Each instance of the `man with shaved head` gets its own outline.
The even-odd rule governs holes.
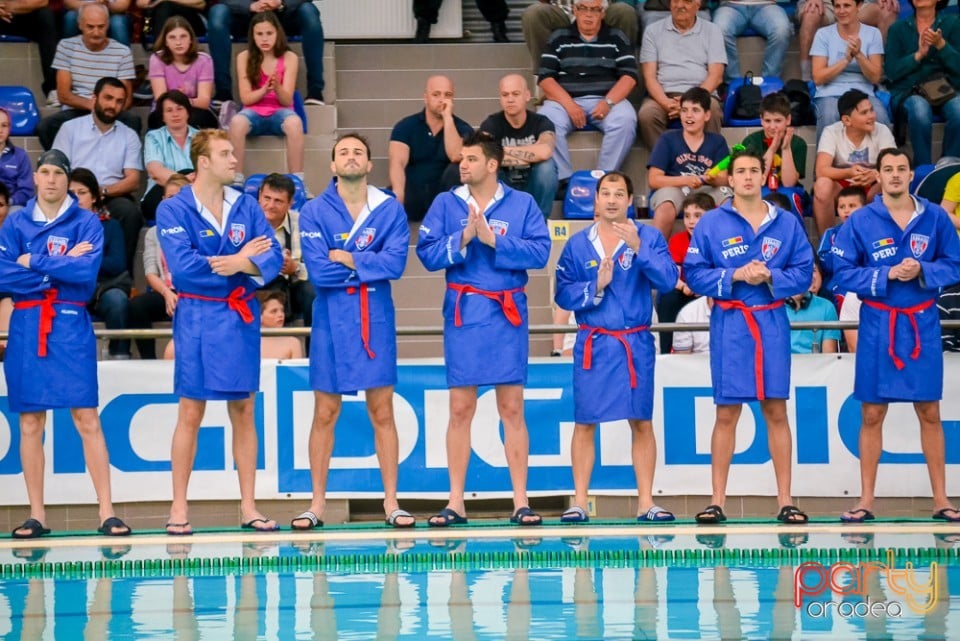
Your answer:
[[[553,156],[556,139],[554,125],[549,119],[532,111],[527,108],[531,95],[526,79],[518,74],[509,74],[501,79],[499,85],[499,98],[502,111],[491,115],[480,125],[480,130],[489,133],[500,143],[504,150],[504,159],[499,171],[500,179],[515,189],[527,192],[534,198],[545,217],[549,217],[558,183],[557,166]]]
[[[469,124],[454,115],[454,86],[450,79],[441,75],[428,77],[424,96],[425,108],[420,112],[402,119],[395,125],[391,134],[388,154],[391,189],[405,209],[410,221],[421,221],[434,198],[442,191],[459,184],[459,163],[463,137],[473,132]]]

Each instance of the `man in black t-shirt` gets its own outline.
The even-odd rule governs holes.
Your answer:
[[[492,135],[504,147],[504,159],[499,172],[501,180],[511,187],[531,194],[545,217],[549,217],[558,183],[557,166],[553,158],[555,143],[555,129],[553,123],[547,118],[527,109],[531,94],[525,78],[518,74],[511,74],[502,78],[499,84],[499,100],[503,110],[488,117],[480,126],[480,130]]]

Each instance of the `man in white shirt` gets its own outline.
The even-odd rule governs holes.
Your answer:
[[[709,331],[674,331],[673,336],[673,346],[672,353],[679,354],[709,353],[710,344],[709,339]],[[711,311],[713,306],[713,298],[702,296],[688,303],[677,313],[676,323],[686,323],[709,324]]]

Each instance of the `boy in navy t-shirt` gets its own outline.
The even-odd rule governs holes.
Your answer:
[[[669,238],[684,198],[693,192],[703,192],[709,194],[718,206],[731,197],[733,193],[728,186],[726,171],[707,173],[731,153],[723,135],[705,131],[705,127],[710,118],[710,93],[700,87],[695,87],[683,93],[680,99],[681,109],[680,118],[682,130],[669,130],[660,137],[653,149],[647,166],[649,185],[653,191],[650,201],[655,226],[662,232],[665,238]]]

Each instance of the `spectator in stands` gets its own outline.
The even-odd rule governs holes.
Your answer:
[[[295,191],[295,184],[288,176],[277,173],[267,175],[259,187],[258,201],[268,222],[274,231],[278,242],[282,248],[284,260],[280,273],[274,280],[264,285],[261,289],[282,291],[285,296],[285,309],[287,320],[291,322],[302,317],[305,326],[312,327],[312,309],[316,293],[313,285],[309,280],[306,266],[303,260],[300,241],[299,212],[290,210]]]
[[[648,162],[648,184],[653,191],[650,200],[650,208],[653,213],[654,224],[668,240],[684,199],[690,193],[707,193],[718,206],[731,197],[733,192],[727,186],[727,171],[713,171],[714,167],[731,153],[725,139],[721,134],[705,131],[706,124],[711,117],[710,108],[711,97],[705,88],[696,87],[685,92],[681,97],[680,117],[683,129],[666,131],[654,147]]]
[[[850,89],[841,96],[838,102],[841,121],[826,127],[819,141],[815,167],[816,180],[814,186],[814,215],[819,235],[823,235],[835,223],[834,206],[838,192],[844,187],[850,185],[861,188],[867,195],[868,202],[878,191],[876,163],[879,152],[883,149],[896,146],[893,135],[887,126],[876,123],[876,114],[868,95],[857,89]]]
[[[130,18],[128,12],[130,5],[130,0],[63,0],[63,4],[66,11],[63,16],[63,36],[67,38],[75,36],[79,33],[78,22],[79,9],[87,3],[95,2],[107,8],[109,12],[109,20],[108,33],[111,38],[123,45],[129,46],[131,42]]]
[[[146,191],[141,202],[141,209],[145,220],[154,220],[157,207],[164,196],[164,188],[168,179],[176,173],[191,176],[193,169],[190,158],[190,144],[198,130],[189,125],[190,102],[186,95],[176,89],[164,93],[158,99],[156,112],[161,113],[164,123],[162,127],[148,131],[144,141],[144,163],[148,177]]]
[[[219,127],[219,121],[210,108],[214,87],[213,62],[209,55],[199,51],[196,36],[188,20],[180,16],[172,16],[163,26],[154,43],[154,51],[149,60],[149,77],[155,104],[148,120],[148,130],[162,127],[163,121],[159,104],[161,96],[172,90],[180,90],[189,100],[189,123],[198,129]]]
[[[52,67],[57,70],[56,77],[58,104],[62,105],[62,110],[57,114],[43,118],[37,128],[37,134],[43,149],[50,149],[59,130],[63,123],[87,114],[93,110],[95,89],[101,78],[108,77],[118,78],[126,88],[126,98],[119,113],[120,120],[139,135],[141,119],[132,112],[124,111],[132,105],[132,82],[135,77],[132,54],[130,48],[106,37],[108,11],[104,4],[89,2],[82,5],[78,11],[81,35],[63,39],[58,43]]]
[[[15,210],[22,208],[35,193],[32,166],[26,151],[13,145],[9,138],[11,129],[11,118],[9,112],[0,107],[0,183],[7,189],[5,207]]]
[[[195,35],[206,35],[205,13],[207,4],[207,0],[136,0],[136,6],[143,11],[151,26],[151,31],[155,33],[163,28],[172,17],[180,17],[186,20]],[[163,36],[157,36],[157,42],[161,40]]]
[[[766,40],[760,75],[766,77],[780,77],[788,45],[793,34],[793,27],[784,9],[773,0],[722,0],[713,15],[713,21],[723,33],[727,56],[726,79],[731,80],[741,77],[737,39],[745,32],[751,29]]]
[[[674,331],[672,340],[673,354],[710,353],[710,342],[709,331]],[[677,313],[676,323],[688,323],[709,324],[714,302],[714,298],[707,296],[701,296],[690,301]]]
[[[261,323],[261,328],[282,328],[285,324],[285,310],[287,302],[285,293],[278,290],[270,291],[257,291],[257,297],[260,303]],[[299,338],[292,336],[261,336],[261,359],[278,359],[283,360],[303,358],[303,346]]]
[[[953,321],[960,320],[960,284],[956,284],[943,290],[943,291],[938,299],[937,304],[941,321]],[[943,327],[941,333],[942,343],[944,352],[960,352],[960,328],[949,328]],[[2,310],[2,302],[0,302],[0,310]]]
[[[799,25],[798,40],[800,55],[801,76],[804,81],[813,81],[810,50],[814,40],[816,31],[840,21],[835,0],[800,0],[797,4],[796,18]],[[888,29],[898,17],[899,11],[898,2],[891,0],[847,0],[854,3],[854,17],[861,23],[877,28],[881,36],[881,40],[885,42]]]
[[[299,60],[295,53],[289,50],[285,34],[276,15],[269,10],[256,14],[250,21],[247,50],[237,55],[237,68],[245,71],[238,78],[240,98],[244,108],[229,121],[229,133],[237,163],[235,183],[242,184],[244,180],[245,145],[247,136],[273,135],[286,137],[287,171],[303,180],[304,146],[303,120],[293,111],[293,95],[295,90]]]
[[[957,204],[960,203],[960,171],[947,181],[940,205],[949,214],[954,226],[960,230],[960,212],[957,211]]]
[[[803,190],[800,180],[804,177],[806,162],[807,142],[795,134],[795,130],[791,125],[791,103],[783,92],[775,92],[763,97],[760,107],[762,130],[748,135],[742,142],[744,147],[755,152],[763,157],[766,170],[764,181],[767,190],[774,192],[784,191],[784,195],[791,192],[798,196]],[[786,209],[803,216],[802,203],[796,203],[788,201]]]
[[[0,7],[0,35],[9,35],[27,38],[37,43],[43,80],[41,87],[49,107],[58,105],[56,90],[56,73],[52,66],[57,47],[58,33],[55,13],[48,5],[48,0],[5,0]]]
[[[424,97],[425,107],[421,112],[401,119],[392,129],[388,151],[391,188],[411,221],[421,221],[437,194],[459,184],[459,167],[462,139],[473,131],[467,123],[454,115],[454,87],[449,78],[440,75],[428,77]]]
[[[323,91],[324,87],[323,66],[324,36],[319,12],[313,2],[302,0],[225,0],[210,7],[208,14],[208,36],[210,53],[213,59],[215,76],[215,107],[218,102],[231,99],[232,94],[231,65],[231,36],[253,38],[247,34],[250,23],[255,15],[267,12],[272,13],[282,25],[282,31],[288,36],[302,36],[302,53],[306,66],[307,94],[303,102],[308,105],[323,105]]]
[[[0,227],[11,210],[11,194],[9,189],[6,184],[0,181]]]
[[[836,212],[840,222],[826,231],[821,239],[817,254],[825,288],[833,296],[841,301],[846,292],[839,284],[833,282],[834,263],[832,249],[835,243],[836,236],[842,226],[854,211],[866,205],[867,201],[865,192],[858,187],[848,186],[840,190],[837,196],[836,207]]]
[[[840,96],[850,89],[858,89],[868,95],[880,123],[890,126],[891,122],[885,106],[875,95],[874,86],[880,82],[883,72],[883,40],[878,28],[860,23],[857,8],[864,0],[834,0],[836,23],[819,29],[813,39],[809,54],[812,62],[812,78],[816,84],[814,103],[817,119],[817,141],[825,127],[840,120],[837,104]]]
[[[573,172],[567,138],[571,131],[584,129],[588,125],[604,132],[596,168],[605,172],[618,171],[628,154],[636,136],[636,113],[627,98],[638,82],[637,67],[632,45],[621,31],[606,26],[603,22],[606,0],[579,0],[574,6],[575,18],[574,23],[552,34],[542,55],[538,81],[545,100],[539,112],[552,121],[556,130],[555,156],[561,191]]]
[[[147,229],[144,239],[142,259],[148,290],[130,300],[129,307],[128,325],[130,329],[150,329],[154,322],[171,322],[179,298],[172,283],[172,278],[159,245],[156,226],[152,226]],[[188,179],[182,174],[171,174],[164,187],[164,199],[173,197],[185,186],[190,184]],[[156,359],[156,341],[152,339],[137,339],[137,348],[141,359]]]
[[[939,115],[946,121],[942,152],[943,156],[960,156],[960,93],[938,107],[933,107],[917,90],[918,86],[940,75],[944,77],[955,90],[960,90],[960,16],[940,12],[946,5],[945,0],[910,0],[916,14],[891,25],[888,35],[884,68],[887,86],[891,94],[891,107],[896,121],[903,121],[912,149],[915,166],[932,163],[932,124],[934,115]]]
[[[139,190],[142,165],[141,144],[138,134],[117,119],[129,94],[127,85],[113,76],[99,79],[94,89],[93,113],[64,123],[53,142],[53,147],[63,152],[74,166],[85,167],[93,172],[99,184],[99,190],[112,219],[116,220],[123,229],[127,255],[126,268],[132,269],[133,257],[144,220],[133,194]]]
[[[69,177],[69,190],[76,197],[78,206],[97,215],[103,226],[103,254],[97,278],[97,287],[88,305],[92,314],[103,321],[108,330],[127,329],[129,298],[133,281],[127,266],[123,231],[116,221],[111,219],[109,213],[104,206],[96,177],[90,170],[80,167],[73,170]],[[109,344],[109,355],[112,360],[125,360],[130,358],[130,341],[125,339],[110,339]]]
[[[670,0],[642,0],[636,4],[636,9],[640,22],[640,27],[639,34],[644,34],[646,30],[655,23],[670,17],[671,5]],[[711,15],[709,10],[704,7],[706,3],[698,0],[699,9],[697,11],[697,17],[701,20],[711,22]]]
[[[530,53],[533,67],[533,73],[537,74],[541,65],[541,56],[553,32],[569,27],[572,17],[559,3],[548,0],[537,0],[524,10],[521,18],[524,40]],[[603,0],[601,7],[603,11],[603,23],[612,30],[618,30],[624,34],[632,46],[631,51],[636,45],[638,34],[637,14],[634,9],[632,0],[611,1]],[[571,2],[576,13],[576,2]]]
[[[670,237],[668,247],[673,260],[680,270],[681,276],[672,290],[659,293],[657,300],[657,313],[660,320],[665,323],[671,323],[675,321],[680,310],[696,297],[684,281],[682,275],[682,269],[694,228],[704,213],[716,207],[714,200],[709,194],[701,192],[693,192],[684,199],[680,207],[683,217],[684,230]],[[674,340],[671,332],[660,332],[660,353],[670,353]]]
[[[859,316],[861,305],[861,301],[855,292],[847,292],[843,298],[839,314],[839,320],[846,322],[859,322]],[[858,334],[858,329],[843,329],[843,335],[848,353],[856,353]]]
[[[640,54],[640,64],[647,96],[641,105],[638,115],[641,140],[651,151],[670,121],[680,117],[680,94],[699,85],[712,95],[708,131],[720,133],[722,121],[722,108],[716,92],[723,79],[724,69],[727,60],[722,33],[717,26],[697,13],[701,0],[670,0],[670,20],[657,21],[644,32]]]
[[[506,23],[509,13],[509,8],[506,0],[475,0],[477,6],[484,18],[490,23],[494,42],[509,42],[506,29]],[[437,23],[439,13],[443,0],[413,0],[413,11],[417,24],[415,39],[416,43],[424,43],[429,40],[431,26]]]
[[[833,303],[818,295],[822,282],[822,278],[819,266],[815,260],[810,289],[806,292],[792,296],[786,299],[787,316],[790,322],[823,321],[835,322],[839,319]],[[836,329],[820,329],[791,330],[791,353],[798,354],[821,353],[835,353],[839,351],[840,331]]]
[[[500,171],[500,179],[515,189],[525,191],[533,196],[545,217],[549,217],[557,187],[557,167],[553,157],[556,139],[554,125],[548,118],[526,108],[531,96],[526,79],[518,74],[511,74],[502,78],[499,84],[499,101],[503,110],[490,116],[480,125],[480,130],[490,134],[504,147],[504,159]]]

